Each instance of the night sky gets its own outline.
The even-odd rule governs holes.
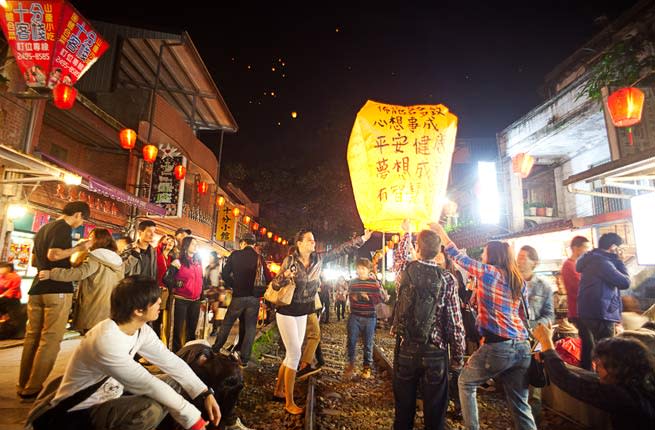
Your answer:
[[[540,103],[539,88],[546,74],[601,29],[593,19],[604,14],[612,20],[636,1],[575,1],[543,2],[379,2],[360,7],[338,8],[328,2],[300,2],[294,7],[281,7],[270,1],[265,7],[247,1],[241,7],[199,6],[206,2],[177,2],[174,7],[162,6],[162,2],[124,2],[72,1],[86,18],[173,32],[188,31],[238,123],[238,134],[225,136],[224,163],[241,162],[248,168],[274,164],[309,168],[317,163],[334,161],[345,166],[345,154],[350,131],[357,111],[368,99],[395,104],[420,104],[443,103],[460,118],[459,137],[493,138],[502,129]],[[218,139],[214,136],[201,136],[213,145]]]

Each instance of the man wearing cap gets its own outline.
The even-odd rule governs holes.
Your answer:
[[[253,233],[247,233],[241,238],[240,245],[241,249],[232,253],[228,258],[222,270],[222,276],[226,287],[232,289],[232,299],[222,323],[220,330],[213,346],[214,352],[220,352],[228,337],[232,327],[237,318],[245,322],[245,334],[240,351],[240,363],[242,367],[246,367],[249,360],[254,340],[259,309],[259,297],[255,296],[254,286],[258,263],[261,257],[252,246],[257,242]],[[261,262],[267,282],[271,281],[271,275],[263,261]]]

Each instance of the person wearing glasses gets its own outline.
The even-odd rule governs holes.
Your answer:
[[[23,400],[35,400],[41,390],[55,363],[65,331],[72,304],[73,284],[69,281],[57,281],[49,279],[41,279],[36,276],[28,293],[28,319],[21,360],[17,393]],[[86,202],[74,201],[65,205],[60,217],[44,225],[35,235],[32,259],[32,265],[40,271],[61,268],[67,269],[71,267],[70,258],[75,252],[87,252],[91,247],[94,241],[84,241],[73,248],[72,243],[72,230],[79,227],[90,217],[90,207]]]

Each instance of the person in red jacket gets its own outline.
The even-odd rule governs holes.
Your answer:
[[[580,256],[589,251],[590,247],[589,240],[583,236],[577,236],[572,239],[570,246],[571,250],[571,255],[563,264],[561,270],[561,277],[566,290],[567,302],[567,316],[569,321],[577,325],[577,300],[579,285],[581,274],[576,271],[576,262]]]
[[[10,338],[18,331],[19,320],[18,316],[20,309],[21,289],[20,291],[21,277],[15,273],[13,264],[8,262],[0,262],[0,339]]]

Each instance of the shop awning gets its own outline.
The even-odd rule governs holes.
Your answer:
[[[570,192],[608,198],[630,199],[635,196],[637,191],[655,192],[655,187],[651,181],[655,181],[655,149],[650,149],[637,154],[630,155],[592,168],[586,171],[571,176],[562,182]],[[579,188],[576,184],[594,182],[599,181],[602,186],[606,186],[611,190],[618,190],[618,192],[601,192],[591,191]]]
[[[47,154],[41,153],[40,155],[48,161],[55,163],[68,170],[78,175],[86,181],[86,187],[91,191],[145,211],[151,214],[162,216],[166,215],[166,210],[159,206],[146,201],[122,189],[101,180],[77,168],[55,158]]]
[[[4,145],[0,145],[0,162],[4,168],[4,177],[0,178],[0,182],[4,184],[19,184],[36,183],[44,181],[62,181],[68,184],[80,184],[82,180],[81,175],[69,170],[66,170],[42,160],[32,155],[26,154],[11,147]]]

